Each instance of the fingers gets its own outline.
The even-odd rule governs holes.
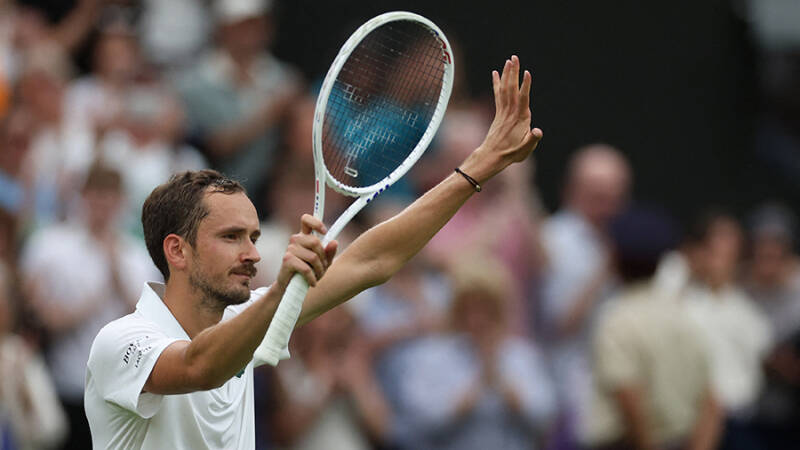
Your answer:
[[[304,214],[301,218],[301,233],[305,234],[309,234],[313,231],[323,235],[327,233],[327,229],[321,220],[309,214]]]
[[[494,71],[492,73],[493,89],[497,108],[508,105],[512,107],[519,105],[521,111],[529,107],[529,101],[531,81],[531,74],[526,70],[523,75],[523,81],[521,87],[519,82],[520,70],[520,63],[519,59],[516,55],[512,55],[511,58],[506,60],[501,75]]]
[[[517,94],[519,90],[519,77],[520,63],[518,58],[516,55],[512,55],[511,60],[511,65],[509,69],[509,76],[507,82],[507,89],[509,90],[509,94],[512,99],[515,99]]]
[[[306,280],[310,286],[315,286],[317,282],[325,273],[337,249],[337,244],[333,243],[324,248],[319,238],[311,232],[324,235],[328,231],[322,221],[310,214],[304,214],[301,218],[301,231],[290,238],[279,277],[279,281],[290,278],[293,273],[300,273]]]
[[[506,59],[499,82],[498,91],[496,95],[496,99],[500,104],[497,106],[503,107],[509,104],[510,99],[507,85],[508,87],[509,72],[511,69],[511,61]]]
[[[310,286],[312,287],[316,286],[317,281],[317,277],[312,267],[293,253],[287,250],[287,251],[284,255],[282,264],[277,283],[285,289],[294,273],[298,273],[302,275]]]
[[[530,93],[532,81],[532,77],[529,71],[525,69],[523,76],[523,80],[522,85],[519,91],[520,99],[520,112],[523,113],[530,108]]]
[[[317,270],[319,277],[327,269],[328,263],[328,259],[326,254],[318,237],[308,234],[299,233],[294,235],[290,238],[288,249],[310,265],[321,270]]]
[[[294,248],[290,248],[290,251],[312,269],[314,275],[317,280],[321,279],[327,268],[325,262],[320,258],[318,254],[311,250],[301,247],[296,247]]]

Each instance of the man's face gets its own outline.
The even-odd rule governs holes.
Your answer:
[[[246,302],[250,296],[250,281],[256,273],[254,264],[261,259],[254,244],[260,233],[257,214],[253,205],[244,193],[227,194],[210,192],[206,195],[204,201],[210,213],[199,223],[195,244],[191,249],[191,259],[189,269],[189,281],[193,289],[198,292],[216,308]]]
[[[99,231],[107,230],[114,226],[124,198],[122,194],[118,189],[107,187],[86,187],[83,192],[83,198],[87,223],[92,230]]]

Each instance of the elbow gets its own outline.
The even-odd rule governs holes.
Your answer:
[[[367,287],[371,287],[383,284],[390,280],[403,266],[404,262],[384,258],[382,259],[377,259],[363,265],[367,268],[366,281]]]

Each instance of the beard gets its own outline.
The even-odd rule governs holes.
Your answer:
[[[211,276],[203,270],[202,266],[196,266],[189,276],[189,283],[193,290],[199,292],[203,298],[203,303],[214,309],[223,309],[228,306],[241,304],[249,300],[251,293],[250,294],[249,282],[226,284],[229,274],[244,274],[248,275],[252,278],[256,272],[256,268],[251,264],[247,264],[236,268],[228,272],[221,280],[216,280],[220,277]]]

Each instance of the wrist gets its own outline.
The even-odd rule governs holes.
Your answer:
[[[458,167],[462,171],[474,179],[478,183],[482,185],[503,169],[502,161],[497,155],[487,151],[481,146],[468,156]]]

